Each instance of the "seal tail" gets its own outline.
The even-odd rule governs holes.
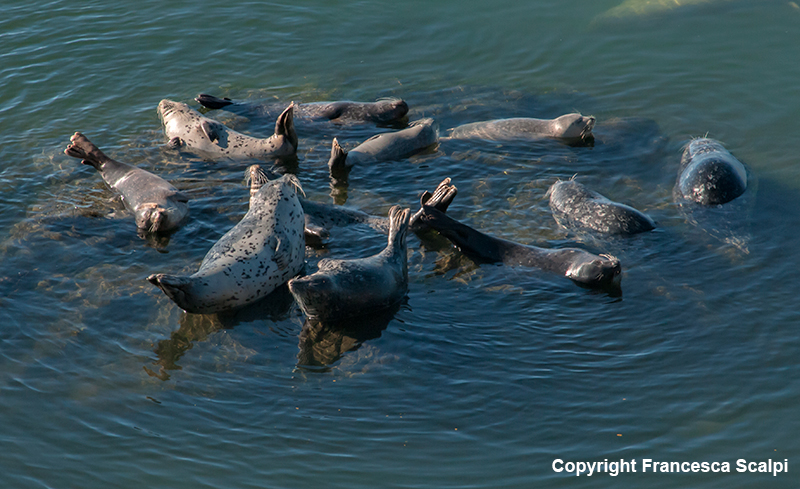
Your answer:
[[[189,299],[189,291],[193,281],[188,277],[174,276],[163,274],[152,274],[146,278],[150,283],[158,287],[172,300],[180,307],[185,310],[190,310]]]
[[[403,209],[399,206],[393,206],[389,211],[389,232],[387,249],[391,249],[395,252],[400,252],[405,258],[406,240],[409,226],[410,214],[410,210],[407,208]]]
[[[298,146],[298,140],[293,119],[293,114],[295,106],[293,101],[278,117],[276,121],[275,131],[275,135],[286,137],[296,150]]]
[[[71,143],[65,150],[65,154],[72,157],[82,159],[81,163],[92,166],[100,172],[104,163],[109,159],[102,151],[80,132],[76,132],[70,139]]]
[[[201,93],[194,99],[199,103],[205,107],[211,109],[220,109],[227,106],[234,104],[234,103],[231,99],[226,97],[220,98],[210,95]]]

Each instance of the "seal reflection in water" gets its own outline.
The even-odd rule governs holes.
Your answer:
[[[195,313],[213,313],[235,308],[251,303],[267,295],[301,271],[304,265],[305,250],[304,229],[304,215],[298,197],[299,183],[294,175],[286,175],[262,186],[255,196],[250,198],[250,209],[241,221],[229,231],[209,250],[196,273],[190,276],[175,276],[163,274],[150,275],[148,279],[184,310]]]
[[[394,206],[389,210],[390,228],[387,247],[380,253],[367,258],[344,260],[323,259],[318,263],[319,270],[314,274],[290,280],[288,284],[290,291],[307,317],[322,321],[334,321],[384,310],[399,302],[406,295],[408,283],[407,248],[406,241],[410,217],[409,210]]]
[[[420,221],[449,239],[455,245],[468,256],[480,262],[534,267],[562,275],[583,286],[608,290],[613,293],[619,290],[621,275],[621,266],[618,258],[608,255],[596,255],[578,248],[547,249],[529,245],[525,245],[487,235],[453,219],[434,207],[423,205]]]
[[[546,195],[549,199],[549,205],[557,222],[563,227],[589,229],[602,234],[623,235],[631,235],[649,231],[655,229],[655,223],[650,217],[632,207],[612,201],[598,193],[573,180],[567,181],[558,181],[549,188]]]
[[[449,139],[474,139],[497,140],[526,139],[555,138],[564,140],[568,142],[589,142],[593,139],[592,132],[595,122],[595,118],[591,116],[584,116],[578,113],[571,113],[552,119],[518,118],[512,118],[478,122],[462,125],[452,129],[449,135]]]
[[[126,208],[134,214],[138,229],[149,232],[163,232],[175,230],[188,213],[188,197],[162,178],[137,167],[111,159],[81,133],[77,132],[71,137],[71,143],[65,150],[66,155],[81,159],[82,163],[94,167],[111,189],[119,193]]]
[[[170,146],[192,152],[209,159],[267,159],[296,157],[298,142],[293,120],[293,104],[285,109],[277,118],[273,136],[264,139],[248,136],[228,128],[220,122],[207,118],[184,103],[163,99],[158,106],[158,112],[164,126],[165,133],[169,140]]]
[[[316,120],[329,120],[339,122],[368,122],[385,125],[395,124],[404,121],[409,109],[408,105],[404,100],[392,98],[388,99],[381,99],[375,102],[361,102],[345,101],[305,103],[295,104],[295,117]],[[266,116],[276,113],[274,104],[255,104],[235,101],[228,98],[221,98],[206,94],[200,94],[194,99],[208,109],[223,109],[233,111]]]
[[[674,192],[676,200],[683,200],[692,201],[705,206],[720,205],[729,202],[743,194],[747,188],[747,171],[744,165],[722,146],[718,141],[708,138],[699,138],[691,141],[687,146],[682,156]]]

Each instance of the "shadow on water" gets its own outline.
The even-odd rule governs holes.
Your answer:
[[[309,369],[326,371],[327,367],[337,362],[345,353],[357,350],[366,341],[379,338],[401,307],[402,302],[380,313],[334,322],[323,322],[307,319],[302,328],[299,338],[298,366]]]
[[[148,375],[165,381],[170,379],[169,371],[182,369],[177,363],[183,355],[193,347],[194,343],[205,341],[212,335],[220,330],[231,329],[240,323],[244,323],[263,320],[278,321],[286,320],[295,301],[285,284],[257,302],[236,310],[217,314],[200,314],[182,313],[180,320],[180,327],[170,335],[169,339],[159,341],[155,351],[157,359],[153,364],[158,367],[157,371],[146,366],[144,368]]]

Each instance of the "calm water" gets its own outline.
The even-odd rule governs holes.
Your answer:
[[[800,331],[797,242],[800,237],[800,139],[794,135],[800,110],[800,9],[795,2],[721,0],[639,16],[601,17],[622,0],[458,2],[310,2],[291,4],[195,2],[83,2],[11,0],[0,21],[0,483],[12,488],[476,487],[798,487],[800,468]],[[618,256],[623,263],[622,298],[587,291],[562,278],[520,268],[476,265],[434,234],[409,238],[409,300],[393,315],[343,330],[319,330],[304,325],[303,315],[284,292],[230,316],[186,315],[144,278],[153,272],[192,273],[212,244],[245,214],[248,196],[241,164],[208,162],[168,150],[155,109],[162,97],[189,102],[200,92],[251,100],[308,101],[402,97],[411,105],[411,119],[432,115],[442,131],[462,123],[507,116],[554,117],[573,110],[598,117],[594,148],[572,148],[555,143],[513,144],[443,142],[435,152],[352,172],[346,205],[380,215],[397,203],[416,208],[419,193],[449,176],[460,190],[449,214],[497,236],[545,246],[577,246]],[[93,170],[62,154],[71,134],[81,130],[111,156],[161,174],[191,196],[191,220],[165,244],[139,239],[132,219]],[[756,180],[734,211],[711,213],[696,227],[673,205],[671,191],[683,143],[706,134],[717,139],[750,167]],[[553,180],[576,175],[588,187],[648,212],[660,225],[655,232],[630,239],[596,239],[558,228],[543,197]],[[310,199],[331,202],[326,163],[333,136],[350,148],[383,128],[318,124],[300,131],[298,174]],[[641,474],[570,476],[550,468],[556,458],[566,461],[639,460],[729,462],[731,474]],[[311,271],[320,257],[361,257],[382,249],[386,237],[358,227],[335,229],[325,249],[307,251]],[[739,474],[734,463],[737,459],[789,461],[788,474]],[[271,123],[209,112],[238,130],[261,136],[271,133]]]

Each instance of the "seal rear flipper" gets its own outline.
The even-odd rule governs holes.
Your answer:
[[[188,297],[190,288],[192,284],[192,280],[188,277],[174,276],[163,274],[152,274],[146,278],[149,282],[158,287],[172,300],[180,307],[185,310],[191,310]]]
[[[277,118],[274,134],[279,136],[283,136],[287,138],[296,151],[298,145],[298,139],[293,120],[293,116],[295,105],[293,101]]]
[[[336,138],[334,138],[332,143],[331,154],[328,164],[331,177],[340,180],[346,181],[350,168],[347,164],[347,157],[348,153],[341,147]]]
[[[199,103],[205,107],[211,109],[220,109],[227,106],[234,104],[234,103],[231,99],[226,97],[220,98],[210,95],[201,93],[194,99]]]
[[[410,212],[408,208],[403,209],[399,206],[393,206],[389,211],[389,224],[388,247],[396,250],[405,250],[406,248],[406,237],[409,226]],[[406,252],[403,251],[404,257]]]
[[[420,220],[420,217],[424,211],[423,207],[427,205],[445,213],[457,194],[457,187],[450,185],[451,179],[448,177],[443,180],[432,193],[428,191],[424,191],[420,198],[420,208],[410,219],[410,229],[415,232],[423,231],[426,227]]]
[[[72,157],[82,159],[81,163],[92,166],[97,170],[101,170],[104,163],[110,160],[102,151],[80,132],[76,132],[71,138],[71,143],[65,150],[65,154]]]

